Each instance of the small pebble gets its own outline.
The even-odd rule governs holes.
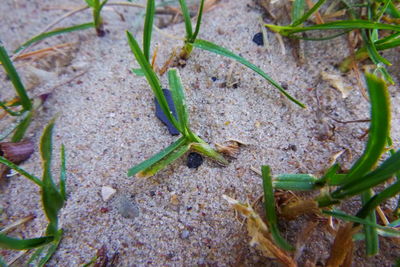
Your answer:
[[[116,192],[117,191],[113,188],[108,186],[103,186],[101,190],[101,195],[104,202],[105,200],[105,202],[112,198],[113,196]]]
[[[211,80],[214,82],[218,80],[218,78],[214,76],[212,78],[211,76]]]
[[[120,196],[118,200],[118,211],[121,215],[122,217],[130,219],[133,219],[139,215],[139,209],[132,199],[126,196]]]
[[[190,234],[191,233],[187,230],[183,230],[181,234],[181,238],[184,239],[188,239]]]
[[[264,44],[263,36],[262,32],[258,32],[260,33],[256,33],[253,38],[252,41],[255,43],[259,46],[263,46]]]
[[[175,193],[171,195],[170,202],[171,204],[176,206],[179,205],[180,202],[178,197]]]
[[[187,160],[187,164],[188,168],[198,168],[201,164],[202,166],[203,161],[203,157],[199,154],[195,152],[191,152],[188,156]]]

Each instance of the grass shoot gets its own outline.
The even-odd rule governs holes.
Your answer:
[[[367,1],[365,5],[359,6],[355,3],[351,3],[344,0],[341,1],[345,7],[347,19],[330,22],[319,23],[309,26],[302,25],[324,4],[325,0],[320,0],[311,8],[305,12],[304,4],[304,0],[295,0],[292,6],[292,24],[285,26],[266,24],[265,26],[274,31],[284,36],[314,41],[323,40],[334,38],[354,30],[359,30],[363,44],[357,51],[351,51],[352,54],[341,63],[339,68],[343,71],[347,71],[351,69],[356,62],[364,60],[368,58],[374,63],[377,69],[384,77],[386,81],[392,84],[394,83],[393,79],[386,69],[385,65],[390,66],[391,62],[379,54],[379,51],[395,48],[400,46],[400,27],[396,22],[400,17],[399,8],[390,1]],[[329,31],[334,30],[339,31],[339,33],[319,38],[308,37],[303,35],[298,35],[312,31]]]
[[[377,224],[375,212],[376,208],[388,199],[397,195],[400,191],[400,182],[397,181],[378,193],[373,192],[373,188],[384,183],[388,184],[390,179],[400,171],[400,150],[392,153],[385,161],[375,168],[385,151],[390,130],[390,104],[388,92],[385,82],[373,74],[366,74],[366,81],[371,104],[371,120],[367,145],[361,157],[357,160],[346,174],[338,174],[340,167],[336,164],[329,168],[325,175],[319,179],[307,174],[301,174],[279,175],[275,178],[270,178],[271,182],[266,183],[266,178],[270,177],[268,173],[268,167],[263,167],[264,193],[266,201],[267,217],[271,224],[275,222],[273,209],[268,204],[271,200],[271,192],[267,186],[271,183],[275,189],[294,190],[320,190],[321,194],[313,200],[309,200],[307,206],[319,207],[323,213],[354,223],[354,228],[361,223],[364,227],[364,236],[368,255],[374,255],[378,253],[378,234],[382,233],[400,236],[400,232],[387,226],[381,226]],[[343,201],[355,195],[360,195],[362,200],[362,206],[355,216],[349,215],[339,211],[327,211],[326,208],[331,208]],[[310,209],[303,207],[303,199],[282,208],[282,212],[290,216],[302,209],[305,214]],[[282,241],[278,237],[274,239],[278,244]],[[337,189],[331,191],[332,187]]]
[[[189,117],[185,101],[184,90],[180,76],[176,69],[169,70],[168,75],[169,86],[171,90],[174,104],[176,108],[177,118],[173,116],[163,92],[161,84],[158,78],[134,37],[127,31],[128,43],[148,82],[161,108],[168,119],[182,135],[178,140],[151,158],[132,168],[128,172],[128,176],[144,177],[148,177],[152,176],[180,157],[191,149],[211,158],[224,165],[229,164],[220,154],[213,149],[203,140],[190,130]]]
[[[51,169],[52,152],[53,148],[52,141],[52,134],[54,126],[54,118],[44,129],[40,142],[40,151],[42,160],[43,174],[41,179],[27,172],[2,156],[0,156],[0,163],[1,163],[14,170],[29,180],[33,182],[41,188],[42,203],[44,211],[49,222],[47,227],[45,236],[37,238],[27,239],[20,239],[8,236],[2,233],[0,235],[0,248],[18,250],[37,249],[30,258],[27,264],[35,264],[35,266],[44,266],[56,250],[62,238],[63,230],[59,228],[58,218],[61,209],[64,205],[66,199],[65,182],[66,176],[65,153],[64,145],[61,148],[61,169],[58,186],[56,185],[52,176]]]

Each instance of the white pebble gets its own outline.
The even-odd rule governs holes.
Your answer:
[[[101,194],[103,201],[107,201],[112,198],[112,197],[116,192],[117,191],[113,188],[108,186],[103,186],[101,190]]]

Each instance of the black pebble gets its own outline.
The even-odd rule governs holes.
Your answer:
[[[258,32],[260,33],[256,33],[253,38],[252,41],[255,43],[259,46],[263,46],[264,44],[263,36],[262,32]]]
[[[198,168],[201,164],[202,166],[203,161],[203,157],[199,154],[194,152],[191,152],[188,156],[187,160],[187,164],[188,168]]]
[[[157,118],[167,126],[168,130],[171,135],[179,135],[179,132],[167,118],[161,108],[156,98],[155,99],[156,112],[155,113]],[[171,93],[168,89],[163,89],[163,92],[166,98],[169,107],[172,112],[173,115],[177,120],[176,109],[174,105]]]
[[[213,80],[211,81],[215,82],[218,78],[214,76],[210,78]]]

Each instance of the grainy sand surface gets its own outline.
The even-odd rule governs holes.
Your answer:
[[[232,138],[248,143],[227,167],[221,167],[208,159],[197,169],[187,169],[184,156],[152,178],[144,180],[127,177],[127,170],[167,146],[177,138],[168,134],[166,127],[154,117],[153,93],[144,78],[131,74],[130,69],[138,67],[128,47],[125,30],[130,30],[141,40],[141,9],[114,7],[124,18],[108,7],[102,14],[109,33],[101,39],[91,30],[54,37],[33,48],[37,49],[66,42],[74,42],[73,49],[63,50],[65,54],[34,61],[18,61],[17,66],[33,96],[53,90],[52,94],[36,117],[28,135],[37,145],[43,128],[52,117],[58,114],[54,136],[54,173],[59,171],[59,148],[62,143],[66,145],[68,176],[67,187],[68,199],[59,219],[65,232],[61,245],[48,266],[79,266],[89,261],[103,244],[110,254],[119,251],[119,266],[275,266],[274,262],[264,257],[248,245],[246,230],[221,195],[225,194],[243,201],[253,201],[262,194],[261,178],[250,170],[250,166],[270,165],[274,174],[302,172],[319,175],[328,167],[329,160],[335,153],[345,149],[351,150],[352,158],[347,152],[339,161],[347,168],[360,154],[367,139],[359,139],[368,127],[367,123],[345,124],[337,123],[332,118],[343,121],[369,118],[369,104],[362,96],[353,75],[343,77],[346,85],[354,87],[349,97],[343,100],[341,93],[319,78],[321,70],[338,75],[335,65],[349,53],[345,37],[323,42],[302,42],[307,61],[303,64],[298,64],[292,54],[290,44],[286,41],[286,55],[282,54],[279,43],[269,32],[270,50],[257,46],[251,39],[260,29],[259,20],[262,10],[251,1],[222,0],[218,6],[205,14],[199,37],[226,47],[255,63],[279,82],[287,84],[288,91],[306,104],[308,109],[302,110],[280,95],[278,91],[254,73],[228,59],[195,49],[185,68],[180,70],[186,93],[193,131],[211,144],[220,143]],[[80,6],[83,1],[38,1],[5,0],[0,7],[0,38],[10,51],[67,11],[58,9]],[[15,175],[1,189],[2,224],[7,224],[32,212],[37,218],[15,233],[24,238],[38,236],[47,224],[42,211],[37,186]],[[319,229],[311,238],[311,242],[305,247],[300,261],[311,260],[323,263],[328,256],[333,237]],[[363,245],[359,245],[355,254],[356,266],[389,266],[400,250],[387,240],[382,242],[382,256],[365,261]],[[162,66],[173,48],[181,45],[181,41],[169,39],[155,30],[153,48],[158,45],[157,63]],[[400,94],[398,85],[390,88],[392,98],[393,122],[392,137],[398,148],[400,142],[399,118]],[[284,234],[294,244],[305,218],[283,224]],[[21,166],[39,176],[41,172],[40,156],[37,152]],[[139,209],[139,216],[125,219],[120,212],[121,198]],[[92,15],[87,10],[64,21],[60,25],[69,25],[90,21]],[[180,23],[163,29],[166,34],[184,37],[184,24]],[[100,194],[102,186],[111,186],[118,191],[109,202],[103,201]],[[387,54],[394,64],[391,70],[398,81],[399,50],[395,49]],[[1,72],[1,99],[12,95],[12,88]],[[227,75],[238,81],[238,87],[230,88],[220,85],[227,82]],[[2,251],[8,261],[18,253]],[[38,69],[49,71],[38,78]],[[68,83],[64,83],[81,73],[85,73]],[[161,79],[166,88],[167,84],[165,74]],[[356,204],[348,210],[357,211]]]

